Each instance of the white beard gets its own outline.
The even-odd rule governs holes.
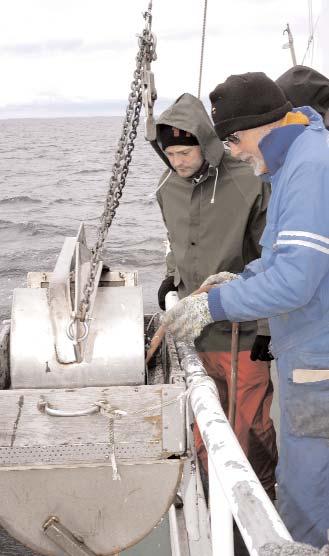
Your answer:
[[[252,166],[255,175],[258,176],[266,172],[266,166],[263,158],[262,157],[258,157],[254,155],[246,153],[240,156],[240,159],[245,162]]]
[[[266,166],[265,165],[264,160],[257,157],[255,157],[254,162],[252,165],[254,172],[255,176],[258,176],[264,174],[266,170]]]

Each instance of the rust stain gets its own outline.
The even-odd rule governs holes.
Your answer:
[[[152,416],[145,416],[143,419],[144,421],[149,422],[155,424],[161,424],[162,420],[162,416],[160,415],[156,415]]]
[[[22,410],[24,403],[24,397],[22,394],[19,398],[18,403],[18,410],[16,419],[14,423],[13,429],[11,437],[11,445],[10,443],[11,448],[13,447],[16,437],[18,425],[21,417]]]

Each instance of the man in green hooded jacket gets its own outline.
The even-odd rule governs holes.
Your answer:
[[[167,291],[176,290],[181,299],[194,291],[210,276],[226,270],[233,274],[241,272],[246,264],[260,256],[259,239],[265,225],[266,210],[270,192],[269,186],[254,176],[248,165],[234,159],[224,147],[215,132],[202,102],[192,95],[185,93],[157,119],[157,139],[153,146],[168,166],[158,184],[156,195],[168,233],[167,274],[160,287],[158,295],[160,307],[164,309],[164,301]],[[276,439],[272,421],[269,415],[273,392],[269,371],[269,333],[266,322],[244,322],[240,326],[237,398],[237,408],[235,431],[242,447],[269,496],[274,499],[275,471],[277,460]],[[210,376],[215,380],[224,410],[228,412],[231,360],[231,322],[217,322],[206,327],[196,342],[196,348]],[[194,431],[197,452],[203,469],[207,473],[207,454],[196,425]]]

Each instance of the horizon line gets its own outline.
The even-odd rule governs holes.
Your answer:
[[[124,117],[128,101],[125,99],[116,99],[112,100],[85,100],[81,101],[69,100],[62,100],[45,102],[35,101],[27,103],[16,103],[0,106],[0,120],[21,119],[43,119],[64,118],[68,117],[72,118],[79,117]],[[171,99],[167,97],[161,97],[155,101],[154,108],[159,114],[173,103],[176,99]],[[201,99],[204,103],[207,99],[206,97]]]

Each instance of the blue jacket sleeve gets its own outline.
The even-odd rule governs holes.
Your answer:
[[[264,271],[261,258],[258,258],[246,265],[243,271],[238,275],[242,278],[245,279],[249,278],[254,275]]]
[[[308,304],[322,281],[327,278],[329,297],[329,221],[328,217],[329,195],[329,160],[327,164],[314,164],[307,162],[299,165],[285,185],[280,203],[279,220],[275,227],[275,237],[271,236],[271,221],[267,225],[264,235],[264,247],[262,257],[267,257],[264,271],[243,280],[236,280],[209,291],[209,308],[214,320],[228,319],[232,321],[246,321],[275,316],[295,310]]]

